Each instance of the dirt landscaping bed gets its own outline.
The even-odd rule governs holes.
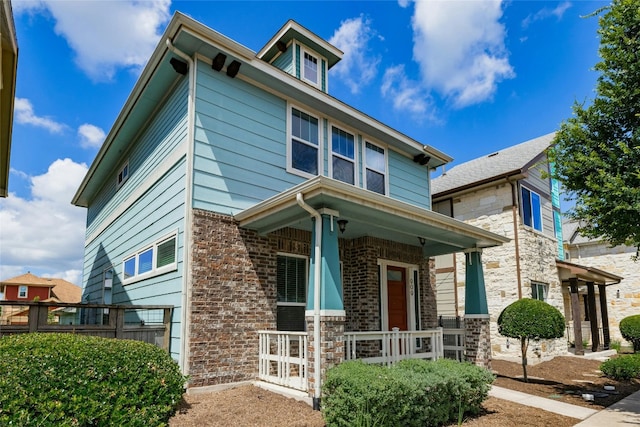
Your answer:
[[[216,426],[294,426],[321,427],[325,425],[320,412],[314,411],[308,404],[253,386],[243,386],[218,392],[186,395],[177,413],[170,421],[169,427]],[[552,360],[528,367],[529,384],[522,381],[522,366],[518,363],[494,360],[491,365],[497,376],[495,385],[568,403],[602,409],[640,389],[640,381],[620,382],[605,378],[599,371],[600,361],[574,357],[557,357]],[[483,405],[484,411],[480,416],[464,420],[463,425],[471,427],[536,427],[543,426],[566,427],[575,425],[579,420],[494,398],[488,398]],[[580,395],[587,392],[601,392],[593,403],[584,401]],[[604,393],[603,385],[614,385],[616,393]]]

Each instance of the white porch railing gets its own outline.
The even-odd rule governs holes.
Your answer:
[[[462,362],[464,361],[465,343],[465,328],[444,328],[443,331],[444,353],[444,357]]]
[[[403,359],[421,358],[434,360],[443,357],[443,336],[442,327],[434,329],[421,331],[399,331],[396,327],[391,331],[353,332],[345,332],[345,360],[361,359],[366,363],[381,363],[390,365]]]
[[[265,331],[258,331],[259,337],[259,379],[267,382],[301,390],[306,392],[308,388],[308,359],[307,355],[308,337],[307,332]]]

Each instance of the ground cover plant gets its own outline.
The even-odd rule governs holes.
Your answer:
[[[606,376],[618,380],[629,380],[635,378],[640,378],[640,354],[633,354],[631,355],[624,355],[608,360],[601,365],[600,369]]]
[[[185,378],[167,352],[153,345],[137,341],[109,339],[71,334],[38,334],[34,333],[0,337],[0,425],[75,426],[160,426],[166,424],[182,397]]]
[[[493,376],[489,371],[471,364],[442,359],[434,362],[419,360],[409,360],[400,362],[390,367],[366,364],[359,361],[346,362],[329,369],[322,391],[322,410],[327,427],[340,426],[402,425],[407,426],[434,426],[457,420],[465,415],[473,415],[479,413],[483,401],[487,398]]]

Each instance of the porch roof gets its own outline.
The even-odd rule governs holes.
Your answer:
[[[301,194],[307,204],[317,210],[328,209],[335,211],[337,216],[348,221],[343,237],[347,239],[370,236],[420,247],[419,237],[425,239],[423,250],[425,256],[431,256],[462,251],[466,249],[498,246],[509,241],[510,239],[435,212],[403,202],[323,176],[317,176],[234,215],[241,227],[252,229],[264,234],[286,227],[311,230],[312,223],[309,219],[309,213],[300,207],[296,200],[297,194]]]
[[[556,265],[558,269],[560,278],[563,281],[573,278],[586,282],[592,282],[598,284],[602,284],[606,286],[620,283],[623,277],[592,267],[585,266],[557,259],[556,261]]]

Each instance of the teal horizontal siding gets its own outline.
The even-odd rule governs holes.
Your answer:
[[[389,196],[413,205],[427,209],[431,209],[428,167],[419,165],[409,158],[389,149]]]
[[[293,49],[291,45],[288,49],[275,59],[272,63],[272,65],[292,75],[295,75],[293,64]]]

